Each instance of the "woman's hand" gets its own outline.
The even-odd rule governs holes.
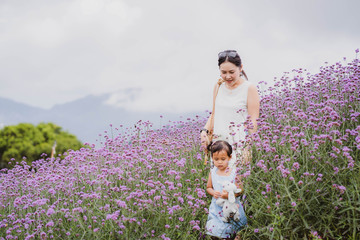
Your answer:
[[[201,148],[204,152],[206,150],[208,145],[209,145],[209,140],[206,132],[205,131],[201,131],[200,138],[201,136]]]
[[[247,165],[251,162],[252,156],[251,150],[249,146],[247,146],[243,149],[241,159],[242,157],[241,161],[243,165]]]

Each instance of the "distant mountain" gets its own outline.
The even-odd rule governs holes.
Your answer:
[[[38,119],[38,116],[42,116],[42,115],[46,114],[46,110],[44,110],[40,108],[32,107],[25,104],[19,103],[12,100],[7,99],[3,98],[0,97],[0,124],[10,125],[11,124],[15,122],[34,122],[34,120]]]
[[[22,122],[28,122],[33,124],[37,124],[41,122],[52,122],[60,126],[64,129],[77,136],[81,141],[96,144],[100,138],[98,135],[110,130],[110,123],[115,128],[123,125],[124,128],[131,127],[139,120],[148,121],[152,122],[154,127],[157,128],[165,124],[170,120],[175,121],[181,120],[181,115],[183,118],[192,117],[199,113],[191,112],[180,114],[153,112],[137,112],[129,111],[120,106],[118,101],[114,104],[114,94],[110,93],[99,96],[90,95],[80,99],[67,103],[55,106],[49,110],[33,107],[0,97],[0,127],[6,125],[15,125]],[[122,101],[133,101],[134,94],[124,94],[124,98],[120,99]],[[113,102],[109,105],[109,100]],[[162,114],[163,118],[159,119]]]

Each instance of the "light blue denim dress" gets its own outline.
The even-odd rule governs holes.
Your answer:
[[[213,196],[209,209],[209,213],[206,225],[207,234],[213,236],[221,238],[228,238],[232,236],[238,232],[243,226],[247,224],[247,220],[245,214],[242,204],[240,202],[239,198],[236,198],[236,203],[239,204],[240,220],[236,222],[232,219],[228,224],[221,219],[223,215],[222,207],[216,204],[216,200]],[[225,181],[235,182],[236,171],[234,168],[229,176],[220,176],[216,173],[218,170],[215,166],[211,171],[212,184],[215,191],[222,191],[222,183]]]

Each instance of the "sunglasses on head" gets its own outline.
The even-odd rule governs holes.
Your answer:
[[[237,56],[237,52],[233,50],[229,51],[224,51],[219,53],[218,56],[219,60],[221,58],[230,57],[235,58]]]

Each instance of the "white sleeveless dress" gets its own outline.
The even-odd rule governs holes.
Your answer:
[[[250,85],[249,81],[245,81],[233,90],[228,89],[224,82],[220,87],[216,99],[215,105],[214,128],[214,136],[213,141],[220,140],[224,140],[229,142],[233,147],[233,151],[232,158],[229,164],[229,168],[234,168],[236,161],[241,155],[241,150],[247,134],[244,127],[244,123],[248,115],[247,106],[248,89]]]

